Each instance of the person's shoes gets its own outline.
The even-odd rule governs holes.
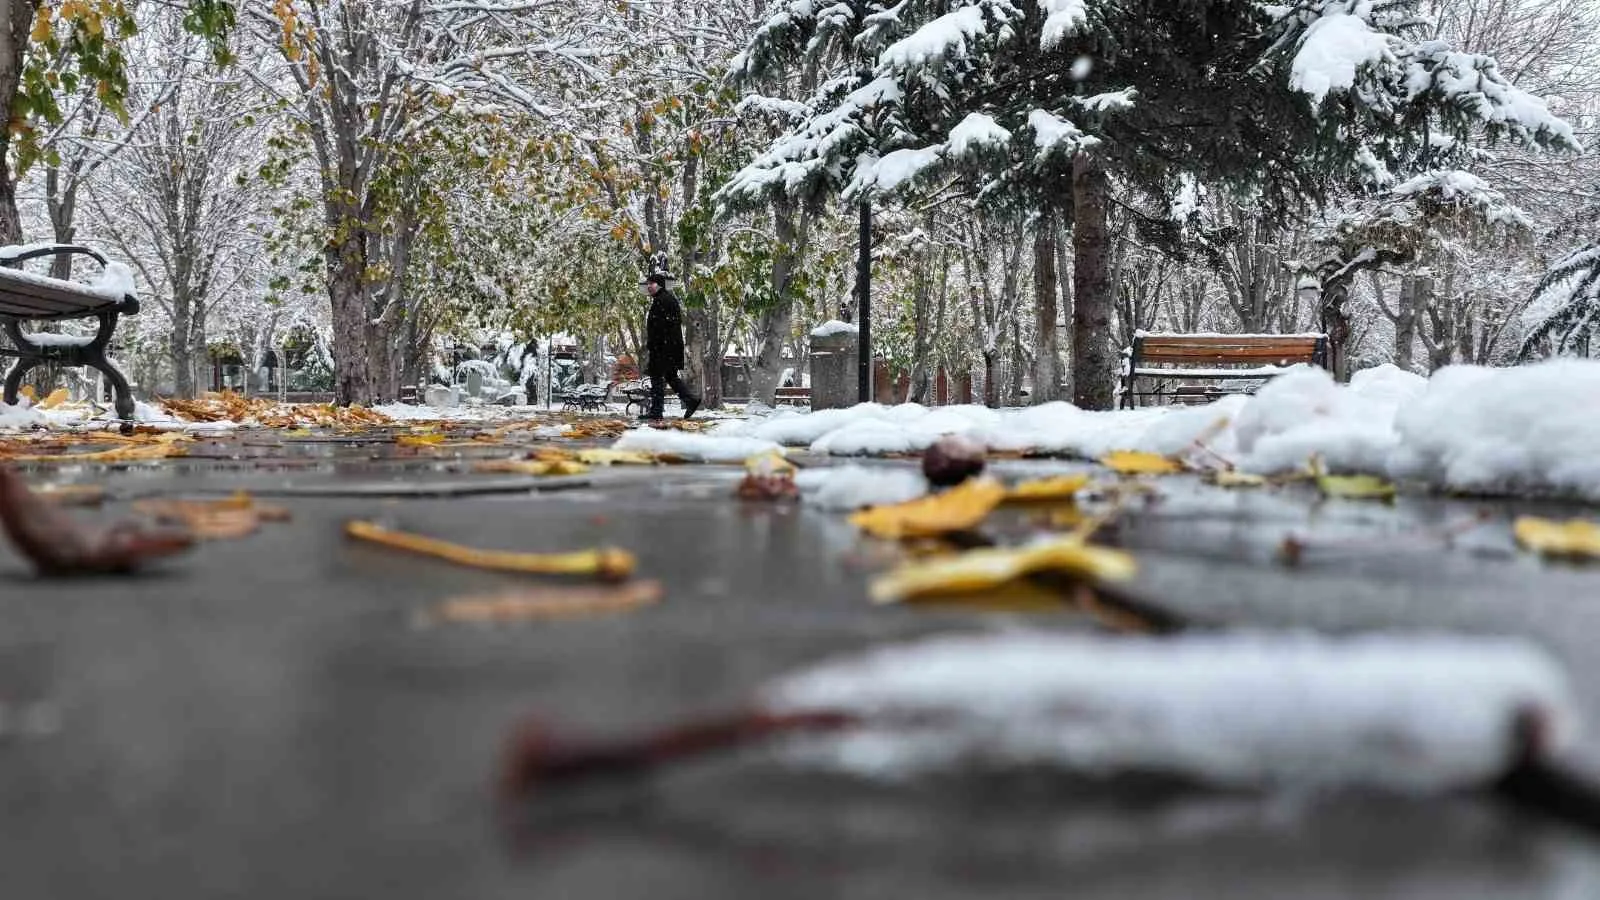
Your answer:
[[[684,411],[683,418],[686,420],[692,417],[693,413],[701,406],[701,398],[697,397],[691,397],[684,401]]]
[[[644,423],[650,423],[663,421],[664,416],[660,414],[653,414],[648,413],[639,415],[637,421]]]

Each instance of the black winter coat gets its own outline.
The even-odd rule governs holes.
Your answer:
[[[683,369],[685,348],[682,330],[682,316],[680,302],[667,288],[661,288],[653,297],[647,317],[646,339],[648,371],[666,373]]]

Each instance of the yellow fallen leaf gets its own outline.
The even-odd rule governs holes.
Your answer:
[[[1007,490],[997,480],[976,477],[942,493],[899,504],[871,508],[854,514],[849,521],[874,537],[891,539],[932,536],[957,531],[969,530],[982,522],[1006,496]]]
[[[19,395],[28,399],[30,404],[37,403],[37,393],[33,385],[29,384],[24,384],[19,391]]]
[[[1031,574],[1049,571],[1068,574],[1087,581],[1122,581],[1131,578],[1137,570],[1133,557],[1121,551],[1088,545],[1075,538],[1065,538],[1021,548],[983,548],[948,557],[909,563],[875,579],[870,592],[874,602],[885,603],[987,590]]]
[[[1015,485],[1004,499],[1009,502],[1068,501],[1073,499],[1077,493],[1089,485],[1091,478],[1088,474],[1072,474],[1038,479],[1021,482]]]
[[[488,624],[550,620],[564,620],[620,613],[658,603],[664,591],[659,581],[637,580],[614,586],[554,587],[521,587],[495,593],[454,598],[445,601],[422,617],[423,622],[479,623]]]
[[[300,438],[311,437],[314,433],[311,429],[300,427],[283,432],[283,437]]]
[[[747,473],[758,477],[779,476],[786,476],[791,477],[797,472],[797,468],[778,451],[770,451],[747,458],[744,463]]]
[[[372,522],[349,521],[345,532],[351,537],[473,568],[534,574],[569,575],[589,575],[608,580],[622,580],[632,574],[636,565],[634,557],[625,551],[613,548],[549,554],[479,549],[425,536],[391,530]]]
[[[435,446],[443,443],[446,439],[445,435],[436,433],[428,434],[414,434],[400,435],[395,438],[395,442],[398,446],[409,447]]]
[[[578,461],[585,464],[602,466],[615,465],[653,465],[657,462],[654,457],[649,454],[635,451],[622,451],[607,449],[589,449],[579,451],[576,455]]]
[[[1320,474],[1315,477],[1316,484],[1324,496],[1345,499],[1391,500],[1396,496],[1397,490],[1393,484],[1376,476],[1366,475],[1338,476]]]
[[[1269,482],[1264,476],[1233,471],[1220,471],[1211,477],[1211,482],[1217,486],[1229,488],[1246,488],[1266,486]]]
[[[53,462],[82,463],[86,462],[109,463],[153,460],[185,455],[183,448],[169,444],[132,444],[108,450],[85,453],[57,454],[28,454],[6,455],[6,461],[29,462]]]
[[[493,460],[477,462],[473,466],[473,471],[483,473],[516,474],[543,476],[558,476],[583,474],[590,471],[589,467],[579,462],[561,459],[532,459],[528,460]]]
[[[70,398],[70,394],[68,390],[64,388],[58,388],[52,392],[38,404],[38,408],[47,410],[53,409],[59,406]]]
[[[1150,452],[1121,450],[1109,452],[1099,460],[1101,464],[1122,475],[1152,475],[1175,474],[1183,471],[1183,467],[1179,462],[1164,456]]]
[[[968,591],[945,594],[932,594],[906,598],[906,602],[914,603],[918,608],[962,608],[993,612],[1028,613],[1058,613],[1071,611],[1073,606],[1062,592],[1025,580],[1014,580],[980,591]]]
[[[1600,523],[1576,519],[1563,522],[1527,516],[1517,518],[1514,524],[1514,533],[1518,542],[1525,548],[1545,556],[1581,559],[1600,559]]]

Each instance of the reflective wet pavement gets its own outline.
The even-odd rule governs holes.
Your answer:
[[[733,468],[682,466],[519,483],[442,462],[353,445],[306,454],[307,465],[200,459],[119,471],[61,470],[56,477],[105,482],[117,497],[246,489],[281,495],[295,518],[242,541],[214,543],[140,578],[39,582],[7,548],[0,552],[0,688],[8,702],[0,738],[0,868],[7,897],[587,897],[601,898],[888,897],[1568,898],[1600,896],[1600,840],[1482,798],[1281,797],[1117,789],[1037,772],[883,785],[793,769],[760,753],[708,760],[622,791],[554,798],[527,806],[518,831],[502,827],[491,796],[496,759],[509,725],[530,712],[579,731],[628,730],[734,704],[764,679],[833,654],[935,631],[1013,626],[1093,627],[1071,613],[1045,618],[871,607],[864,575],[874,560],[837,515],[732,501]],[[1183,479],[1163,483],[1164,500],[1136,508],[1113,536],[1141,557],[1140,595],[1204,623],[1349,629],[1428,628],[1531,634],[1567,664],[1592,723],[1600,723],[1600,653],[1593,649],[1600,570],[1547,565],[1512,552],[1504,518],[1445,547],[1421,532],[1472,514],[1480,504],[1404,497],[1395,507],[1315,502],[1303,492],[1227,493]],[[417,626],[416,612],[442,599],[515,581],[344,541],[341,525],[365,517],[475,545],[557,550],[612,543],[638,553],[642,573],[667,585],[660,605],[609,618],[507,627]],[[1284,533],[1305,534],[1310,549],[1295,569],[1273,559]],[[496,492],[439,497],[440,487],[503,480]],[[1600,724],[1574,760],[1600,772]],[[1066,464],[1005,463],[1013,472]]]

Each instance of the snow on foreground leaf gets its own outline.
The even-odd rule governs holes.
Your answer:
[[[943,637],[868,652],[785,677],[765,691],[765,707],[780,712],[831,710],[862,716],[868,727],[796,745],[795,758],[870,776],[896,778],[961,765],[1051,764],[1096,775],[1128,770],[1167,772],[1226,786],[1306,786],[1369,785],[1419,793],[1479,784],[1502,773],[1514,762],[1516,717],[1531,712],[1543,717],[1556,741],[1570,740],[1575,729],[1571,697],[1562,672],[1537,648],[1511,639],[1408,635],[1331,638],[1310,635],[1226,634],[1165,638],[1114,638],[1024,631],[990,635]]]
[[[1333,474],[1365,474],[1455,491],[1506,494],[1550,494],[1600,499],[1600,361],[1565,359],[1514,368],[1450,366],[1428,379],[1386,365],[1356,373],[1349,385],[1336,383],[1325,370],[1296,366],[1268,382],[1253,396],[1229,396],[1209,405],[1092,412],[1060,402],[1003,411],[963,406],[930,409],[913,404],[888,407],[871,404],[807,414],[784,410],[763,418],[723,423],[702,438],[710,442],[759,439],[838,456],[864,456],[921,451],[945,434],[963,434],[992,451],[1098,459],[1118,449],[1181,457],[1204,466],[1227,459],[1241,472],[1266,475],[1303,471],[1314,456]]]

